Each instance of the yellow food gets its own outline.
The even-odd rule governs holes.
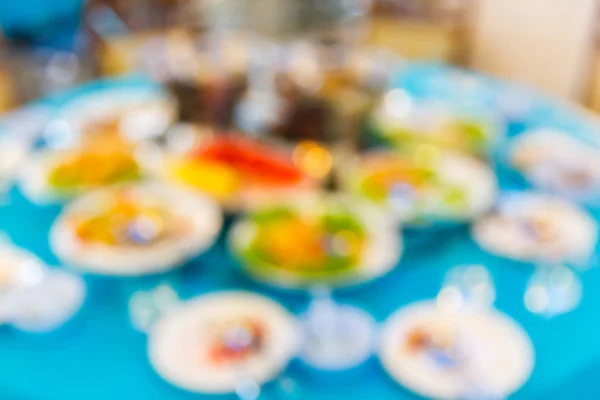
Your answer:
[[[232,168],[220,164],[196,160],[182,159],[171,162],[168,168],[170,175],[177,180],[209,194],[219,199],[224,199],[232,195],[240,188],[241,182],[239,174]]]
[[[94,187],[138,178],[141,174],[139,166],[130,149],[125,147],[100,147],[87,148],[87,147],[64,158],[49,174],[49,182],[54,186],[61,189],[79,189],[85,187]]]
[[[293,218],[272,223],[264,227],[262,231],[262,241],[268,249],[270,255],[274,261],[281,265],[293,265],[312,266],[319,267],[326,254],[321,241],[321,231],[318,225],[308,223],[299,218]]]
[[[156,206],[142,204],[134,198],[130,197],[125,194],[119,194],[109,206],[100,213],[92,216],[86,215],[74,216],[72,221],[77,235],[80,240],[88,242],[97,242],[109,245],[149,243],[159,240],[172,233],[177,233],[177,225],[176,221],[168,219],[165,211]]]

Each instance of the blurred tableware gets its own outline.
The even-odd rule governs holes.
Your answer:
[[[257,399],[262,384],[277,377],[296,354],[299,340],[296,322],[291,314],[280,305],[265,297],[247,292],[218,292],[201,296],[184,303],[160,319],[150,331],[148,350],[151,364],[161,377],[175,386],[192,392],[216,394],[236,393],[242,400]]]
[[[524,302],[526,307],[530,312],[544,316],[549,318],[572,311],[579,306],[582,296],[583,287],[580,278],[566,266],[558,264],[552,264],[548,265],[539,265],[528,283],[524,297]]]
[[[176,291],[169,284],[161,284],[148,290],[139,290],[133,293],[128,303],[128,308],[130,319],[134,328],[139,331],[148,334],[156,322],[180,305],[181,301]]]
[[[402,253],[402,240],[395,223],[386,218],[386,213],[348,197],[319,194],[290,198],[285,201],[274,202],[251,213],[235,225],[230,234],[230,247],[239,259],[242,269],[258,281],[277,287],[306,290],[318,285],[341,287],[360,285],[382,277],[396,266]]]
[[[489,214],[476,221],[472,228],[473,239],[484,249],[494,254],[521,262],[541,264],[564,263],[584,267],[592,259],[598,239],[598,227],[594,219],[585,211],[574,204],[557,196],[531,191],[525,192],[509,192],[502,195],[495,209]]]
[[[440,399],[473,398],[484,399],[497,399],[506,398],[521,387],[528,380],[534,365],[534,351],[530,340],[523,328],[506,315],[494,310],[455,314],[444,313],[434,302],[424,301],[401,308],[387,320],[383,329],[380,353],[382,364],[390,376],[404,386],[422,396]]]
[[[596,141],[581,139],[567,132],[550,129],[538,129],[524,133],[513,140],[509,149],[508,160],[511,166],[524,175],[526,179],[539,189],[553,192],[584,204],[596,206],[600,203],[600,148]]]
[[[236,211],[254,208],[264,203],[270,203],[279,199],[311,193],[316,189],[318,176],[314,177],[302,165],[298,165],[295,155],[289,148],[272,145],[238,134],[223,134],[219,136],[196,136],[188,130],[177,133],[182,140],[177,140],[175,133],[169,135],[169,149],[163,160],[162,167],[162,174],[165,179],[180,183],[214,198],[228,211]],[[192,146],[182,146],[185,138],[192,142]]]
[[[21,290],[13,292],[9,299],[7,320],[10,325],[22,331],[40,333],[49,332],[58,328],[65,324],[79,312],[85,300],[86,294],[86,286],[82,278],[69,272],[52,269],[46,272],[42,280],[33,286],[29,286]]]
[[[127,140],[136,141],[152,139],[164,134],[175,118],[176,114],[175,102],[156,85],[146,82],[132,80],[130,85],[126,80],[121,84],[117,81],[100,81],[81,88],[74,92],[65,94],[68,98],[62,105],[44,132],[43,138],[47,147],[58,148],[69,147],[80,143],[85,140],[85,136],[90,134],[117,133]]]
[[[598,238],[598,229],[596,221],[581,208],[557,196],[532,192],[510,193],[504,195],[493,213],[476,222],[472,228],[473,238],[480,246],[491,253],[517,261],[532,264],[536,269],[527,286],[524,299],[526,307],[532,312],[550,317],[573,310],[578,306],[582,295],[582,285],[579,277],[572,272],[569,267],[585,270],[593,266]]]
[[[466,265],[454,267],[447,273],[441,289],[437,297],[437,306],[441,310],[448,313],[464,313],[490,310],[493,306],[496,295],[493,280],[485,266],[481,265]]]
[[[338,303],[331,297],[330,289],[326,286],[315,285],[311,290],[312,300],[308,310],[300,317],[303,334],[300,356],[304,363],[319,372],[345,372],[358,367],[362,364],[373,354],[377,333],[377,326],[373,317],[365,311],[357,307]]]
[[[7,240],[3,240],[0,244],[0,323],[10,325],[22,331],[31,332],[48,332],[56,329],[64,324],[78,312],[83,304],[86,294],[86,286],[82,279],[77,275],[53,268],[49,268],[39,259],[34,255],[13,245]]]
[[[147,155],[140,153],[148,148],[140,145],[127,143],[120,138],[117,133],[106,132],[103,135],[88,139],[83,142],[64,149],[48,148],[39,150],[32,153],[25,159],[19,174],[19,186],[22,193],[31,201],[39,205],[45,205],[64,202],[90,191],[115,184],[138,182],[152,175],[145,160],[139,158]]]
[[[400,63],[399,57],[382,49],[356,46],[334,40],[324,40],[320,41],[297,40],[282,49],[276,67],[275,93],[281,112],[277,119],[267,128],[273,135],[293,141],[310,140],[328,144],[351,143],[356,147],[360,141],[364,123],[372,108],[389,84]]]
[[[213,201],[183,188],[155,182],[148,182],[135,185],[124,185],[94,191],[77,199],[67,207],[55,222],[50,233],[50,243],[53,250],[65,265],[100,275],[136,276],[163,272],[180,266],[188,260],[207,250],[217,238],[223,222],[221,211]]]
[[[5,303],[13,292],[37,285],[43,280],[46,272],[46,266],[42,261],[32,254],[16,247],[6,240],[2,240],[0,244],[0,302]],[[3,320],[7,317],[4,314],[4,306],[0,318]]]
[[[0,194],[5,193],[11,186],[21,167],[28,154],[44,128],[50,117],[50,112],[47,107],[39,105],[32,105],[11,112],[2,116],[0,120]]]
[[[465,223],[485,213],[493,206],[497,193],[497,182],[492,170],[484,163],[479,160],[457,153],[442,151],[431,145],[419,145],[406,152],[379,151],[367,153],[352,160],[345,166],[340,166],[341,184],[352,193],[378,206],[387,208],[391,215],[410,226]]]
[[[485,111],[470,110],[466,111],[452,110],[449,105],[423,102],[411,97],[407,91],[397,88],[387,92],[378,106],[373,113],[369,122],[370,131],[377,138],[387,144],[400,149],[420,143],[435,145],[437,147],[460,151],[480,157],[490,157],[504,136],[503,128],[498,120]]]

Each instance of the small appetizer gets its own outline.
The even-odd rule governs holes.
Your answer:
[[[384,96],[380,105],[374,112],[371,118],[370,125],[375,135],[394,146],[401,148],[421,143],[430,144],[443,148],[463,152],[480,157],[486,157],[492,151],[500,138],[500,129],[492,118],[484,115],[472,115],[453,112],[447,109],[424,104],[415,103],[406,92],[401,89],[393,89]]]
[[[23,193],[32,201],[36,203],[48,203],[65,201],[91,190],[114,184],[130,182],[141,180],[144,176],[143,168],[137,160],[134,146],[123,143],[117,136],[94,139],[74,148],[64,149],[47,149],[33,153],[20,174],[20,187]]]
[[[278,286],[293,288],[306,288],[319,283],[326,283],[336,286],[350,285],[372,280],[388,272],[396,265],[402,251],[402,245],[394,224],[386,220],[385,213],[342,198],[324,198],[315,196],[294,199],[264,207],[253,212],[233,228],[230,239],[232,248],[239,258],[244,269],[252,276],[259,280]]]
[[[222,225],[222,218],[219,208],[212,201],[179,187],[150,182],[141,184],[118,186],[94,191],[79,198],[69,205],[55,223],[51,231],[50,242],[54,251],[66,264],[94,273],[113,275],[140,275],[160,272],[180,265],[203,251],[213,243]]]
[[[497,311],[489,311],[459,315],[451,315],[440,312],[435,303],[426,301],[404,307],[391,316],[384,325],[380,351],[380,358],[385,369],[393,379],[407,388],[424,397],[440,399],[477,398],[505,398],[517,390],[528,380],[534,365],[534,352],[529,338],[523,329],[507,316]]]
[[[488,166],[479,160],[455,153],[441,152],[429,145],[419,145],[412,153],[373,152],[358,159],[342,171],[342,183],[353,193],[378,205],[388,207],[390,211],[403,221],[410,225],[437,223],[464,222],[472,219],[485,212],[493,206],[497,191],[496,178]]]
[[[130,141],[151,139],[164,134],[177,115],[175,101],[156,88],[148,86],[132,87],[121,86],[117,83],[113,86],[91,90],[73,98],[64,105],[56,116],[53,128],[48,130],[48,134],[45,139],[49,147],[55,147],[55,142],[64,145],[62,136],[71,136],[74,140],[91,133],[100,133],[107,130],[112,132],[115,128],[122,137]]]
[[[288,196],[293,193],[301,193],[314,189],[315,183],[301,168],[294,163],[292,156],[265,145],[260,144],[251,139],[238,136],[224,136],[212,139],[183,154],[174,154],[166,158],[165,163],[167,177],[177,182],[186,184],[215,198],[229,209],[234,209],[252,207],[264,201],[270,201],[275,198]]]
[[[588,202],[600,199],[600,149],[571,136],[565,132],[550,130],[533,130],[515,139],[510,149],[509,160],[511,166],[523,174],[532,184],[541,189],[548,190],[568,197],[577,201]]]
[[[532,192],[508,193],[501,198],[495,210],[475,223],[472,230],[474,239],[481,247],[494,254],[523,262],[564,262],[577,264],[584,263],[593,255],[597,240],[597,224],[585,211],[565,200],[554,196]]]
[[[276,377],[284,368],[297,351],[299,343],[296,324],[293,317],[280,305],[265,297],[247,292],[224,292],[201,296],[184,304],[173,312],[160,319],[150,332],[149,349],[150,360],[154,368],[161,377],[173,385],[188,391],[206,393],[227,393],[234,392],[241,380],[252,380],[259,385]]]

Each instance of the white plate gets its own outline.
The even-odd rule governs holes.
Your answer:
[[[199,254],[210,246],[215,241],[223,223],[221,210],[214,202],[207,198],[180,187],[154,182],[148,182],[133,185],[102,189],[85,195],[72,202],[55,222],[50,233],[50,241],[51,247],[64,264],[94,273],[110,275],[133,276],[162,272],[181,265],[190,258]],[[188,220],[191,224],[191,231],[187,237],[177,240],[166,240],[149,246],[124,248],[99,244],[83,244],[76,237],[68,220],[71,214],[81,212],[95,212],[99,205],[113,197],[114,191],[124,187],[130,188],[134,194],[150,198],[162,204],[171,211]]]
[[[32,254],[7,243],[0,243],[0,323],[5,322],[10,317],[11,309],[10,301],[14,293],[39,284],[44,279],[47,268],[42,261]]]
[[[598,225],[584,210],[573,204],[556,196],[532,192],[512,193],[504,195],[495,211],[476,222],[472,228],[472,234],[475,241],[483,248],[491,253],[511,259],[524,262],[536,262],[553,261],[580,264],[587,262],[593,254],[598,238]],[[539,240],[524,228],[523,224],[529,217],[542,215],[554,233],[555,238],[550,241]]]
[[[110,186],[110,184],[97,186],[81,186],[74,192],[77,194],[68,194],[62,193],[51,185],[49,181],[52,171],[69,157],[77,154],[84,150],[79,146],[66,149],[54,149],[50,148],[35,152],[25,159],[19,174],[19,188],[23,195],[35,204],[42,205],[61,203],[69,200],[76,196],[104,186]],[[136,159],[138,165],[141,171],[142,176],[151,174],[151,171],[147,170],[141,160],[138,160],[139,149],[137,147],[135,153],[131,155]]]
[[[54,329],[63,324],[69,319],[80,309],[85,297],[86,288],[82,279],[76,275],[55,269],[48,269],[44,263],[32,254],[7,244],[1,244],[0,249],[0,323],[7,323],[21,330],[32,332],[46,332]]]
[[[33,106],[27,106],[5,115],[0,118],[0,192],[8,188],[17,174],[33,144],[40,134],[48,120],[50,115],[49,110],[42,106],[35,105]]]
[[[24,250],[14,247],[9,244],[0,244],[0,293],[14,289],[18,289],[34,285],[40,282],[46,270],[45,264],[32,254]]]
[[[499,398],[505,398],[517,390],[528,380],[534,365],[534,352],[530,339],[522,328],[509,317],[497,311],[490,311],[452,317],[441,313],[433,301],[424,301],[402,308],[390,317],[383,328],[380,355],[383,366],[392,378],[402,385],[424,397],[438,399],[457,399],[472,390],[471,385],[483,385]],[[416,354],[405,347],[406,334],[412,329],[429,323],[455,324],[464,340],[470,349],[469,357],[464,361],[465,366],[445,369],[438,366],[422,354]]]
[[[509,161],[512,166],[519,171],[534,185],[540,188],[563,194],[578,200],[593,200],[591,197],[600,195],[600,149],[596,146],[574,137],[566,132],[547,129],[540,129],[527,132],[515,139],[509,150]],[[578,179],[584,180],[577,183]]]
[[[487,212],[495,202],[498,190],[496,177],[490,168],[483,162],[472,157],[444,151],[440,153],[440,158],[436,168],[440,180],[445,184],[463,188],[466,194],[466,203],[464,211],[447,211],[439,198],[433,194],[415,194],[416,198],[414,201],[422,211],[419,211],[408,205],[400,208],[393,199],[388,199],[387,204],[391,213],[408,224],[425,216],[427,220],[443,222],[457,222],[471,220]],[[366,177],[371,165],[376,164],[382,159],[388,158],[393,159],[393,153],[383,152],[374,152],[354,161],[347,166],[342,173],[342,183],[355,194],[360,194],[360,183]]]
[[[301,213],[316,216],[327,202],[335,204],[337,202],[350,208],[365,228],[367,233],[368,243],[362,254],[362,258],[358,265],[352,271],[342,275],[337,279],[332,279],[326,282],[335,287],[345,287],[363,284],[381,277],[392,270],[397,264],[403,252],[402,236],[395,221],[388,218],[384,211],[358,201],[349,197],[326,197],[322,194],[313,194],[288,199],[277,204],[289,205]],[[273,269],[267,274],[261,273],[251,266],[243,266],[244,270],[254,278],[265,283],[280,287],[291,289],[308,289],[311,283],[319,284],[318,280],[301,277],[284,269]],[[255,224],[248,220],[241,220],[232,227],[229,240],[232,249],[247,249],[254,237],[256,230]]]
[[[47,332],[58,328],[74,316],[81,308],[86,296],[86,287],[84,281],[76,275],[60,270],[50,270],[39,284],[16,291],[9,297],[8,312],[8,322],[17,329],[28,332]]]
[[[250,379],[261,384],[274,378],[281,373],[298,349],[298,330],[293,316],[281,306],[268,298],[248,292],[219,292],[198,297],[186,303],[162,319],[151,330],[149,340],[149,356],[151,364],[161,377],[175,386],[192,392],[209,393],[225,393],[234,392],[239,381]],[[235,367],[214,365],[202,357],[208,351],[210,330],[214,324],[241,317],[251,318],[265,324],[265,334],[262,351],[252,356],[241,365]]]
[[[73,145],[72,141],[77,141],[78,136],[88,125],[120,118],[120,127],[126,138],[135,141],[153,138],[164,133],[176,117],[176,107],[173,99],[159,91],[146,88],[116,88],[96,91],[77,97],[63,107],[55,117],[47,132],[46,140],[50,147],[61,147]]]
[[[406,90],[396,88],[387,92],[382,101],[374,111],[372,120],[382,136],[394,139],[395,132],[402,131],[410,133],[410,139],[423,142],[442,143],[448,138],[446,125],[463,120],[472,121],[481,125],[484,130],[485,147],[480,155],[485,156],[503,139],[503,127],[499,119],[491,113],[482,109],[458,110],[452,110],[441,103],[430,101],[425,102],[414,100]],[[464,146],[466,143],[458,143],[454,145],[446,144],[440,147],[454,148]],[[466,151],[472,150],[465,146]]]

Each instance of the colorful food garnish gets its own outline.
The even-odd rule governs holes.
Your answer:
[[[247,189],[257,188],[266,190],[293,187],[302,183],[306,179],[306,175],[294,165],[291,159],[286,158],[276,151],[247,139],[230,137],[215,139],[207,145],[199,147],[182,158],[176,160],[169,166],[170,172],[175,178],[210,194],[220,199],[225,199]]]
[[[401,188],[405,188],[409,191],[413,191],[424,190],[426,186],[434,185],[435,177],[435,172],[432,168],[415,166],[409,159],[400,159],[383,163],[373,167],[371,174],[367,175],[361,183],[361,188],[363,192],[368,198],[378,201],[384,201],[391,195],[398,194]]]
[[[50,243],[53,250],[64,263],[85,270],[106,275],[136,276],[162,272],[179,266],[206,250],[215,240],[222,225],[222,216],[217,204],[204,196],[199,195],[179,186],[152,181],[101,188],[82,195],[69,204],[54,223],[50,232]]]
[[[153,244],[163,240],[181,237],[185,234],[187,226],[185,221],[170,214],[161,206],[142,201],[123,190],[117,194],[112,200],[96,213],[92,215],[86,214],[77,214],[72,216],[72,223],[78,239],[87,243],[98,243],[113,246],[140,246]]]
[[[383,132],[383,136],[390,140],[396,146],[401,147],[418,143],[427,143],[446,148],[463,151],[473,154],[482,155],[486,153],[490,144],[490,139],[487,137],[485,125],[476,121],[458,119],[441,125],[432,132],[419,132],[417,129],[405,127],[401,128],[387,129]]]
[[[557,240],[560,236],[559,232],[560,228],[551,215],[543,212],[531,214],[521,221],[522,226],[525,231],[536,240],[542,242],[551,242]]]
[[[323,277],[329,274],[350,272],[360,261],[366,242],[366,233],[360,221],[349,212],[329,211],[319,215],[304,215],[291,208],[280,207],[258,212],[251,216],[250,220],[256,229],[247,249],[242,249],[242,257],[253,267],[276,271],[286,271],[299,276],[311,277]]]
[[[239,318],[239,319],[223,323],[217,330],[212,343],[209,348],[208,356],[211,362],[219,366],[241,362],[260,352],[263,346],[265,332],[263,326],[259,321],[247,318]]]
[[[443,178],[439,163],[435,157],[424,160],[420,158],[420,152],[416,151],[413,155],[377,155],[364,163],[358,179],[358,190],[361,195],[374,202],[388,205],[410,220],[442,215],[450,216],[463,214],[467,207],[467,188],[459,184]]]
[[[408,95],[401,90],[397,89],[389,92],[373,117],[371,123],[374,133],[392,146],[401,148],[418,144],[428,144],[480,156],[488,154],[496,139],[496,133],[491,121],[481,117],[475,117],[460,115],[444,110],[439,110],[434,107],[430,109],[422,105],[414,104]]]
[[[434,349],[446,349],[450,347],[452,343],[449,337],[445,335],[436,335],[434,331],[430,327],[422,326],[417,326],[408,333],[406,339],[406,347],[412,352],[419,352]]]
[[[440,326],[417,326],[409,331],[405,339],[405,348],[411,353],[417,355],[424,355],[438,367],[443,368],[450,368],[455,366],[460,363],[460,359],[452,333],[448,329],[444,329]]]
[[[597,239],[597,223],[584,210],[569,202],[556,196],[533,192],[506,193],[500,200],[496,210],[476,222],[473,227],[473,237],[479,245],[490,252],[522,262],[566,262],[581,265],[589,262],[589,257],[593,254]]]
[[[106,146],[92,147],[86,147],[67,156],[54,166],[48,177],[49,184],[57,191],[69,193],[76,193],[82,190],[98,187],[105,185],[136,180],[141,177],[141,169],[130,148]]]
[[[515,139],[509,154],[509,160],[513,167],[521,172],[536,186],[576,198],[577,200],[594,201],[600,189],[600,151],[596,147],[560,131],[546,130],[533,130]]]

